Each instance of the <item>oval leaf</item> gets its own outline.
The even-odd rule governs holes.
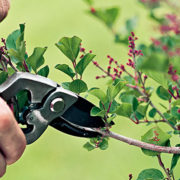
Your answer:
[[[162,86],[160,86],[158,87],[156,92],[159,97],[164,100],[168,100],[172,97],[171,96],[167,90]]]
[[[74,36],[72,38],[66,37],[62,37],[64,38],[60,39],[58,43],[56,43],[56,46],[60,49],[62,53],[66,56],[73,62],[77,57],[79,53],[80,49],[80,44],[82,40],[78,37]]]
[[[163,180],[164,178],[163,174],[162,173],[162,172],[157,169],[151,168],[153,169],[146,169],[141,172],[138,177],[137,180]]]
[[[69,88],[70,90],[74,92],[79,94],[80,93],[87,91],[88,88],[87,87],[86,83],[84,81],[77,79],[78,80],[74,80],[74,81],[70,83]]]
[[[122,103],[118,109],[117,109],[115,113],[118,115],[128,117],[130,117],[133,111],[132,110],[132,105],[128,103],[123,103],[123,105]]]
[[[58,64],[54,67],[57,69],[63,72],[72,78],[76,75],[75,74],[71,68],[66,64]]]
[[[105,117],[103,116],[107,113],[106,112],[105,110],[102,110],[97,107],[93,107],[91,110],[90,115],[92,116],[96,116]]]
[[[88,65],[93,59],[96,55],[89,53],[85,55],[79,62],[76,66],[76,72],[82,76],[83,73],[85,69]]]
[[[167,143],[171,137],[171,135],[166,133],[167,132],[162,131],[157,125],[156,127],[152,128],[146,133],[141,137],[141,140],[144,142],[157,145],[162,146],[166,146]],[[149,156],[155,156],[159,154],[159,152],[152,151],[150,150],[142,149],[143,153]]]
[[[34,71],[35,72],[37,72],[37,70],[40,66],[44,64],[44,58],[43,56],[45,52],[47,49],[47,47],[41,48],[42,47],[39,47],[35,48],[33,53],[29,58],[28,56],[27,62],[32,68]]]
[[[3,72],[0,73],[0,84],[4,83],[8,77],[8,73],[3,71]]]
[[[96,97],[101,101],[103,102],[101,103],[105,103],[107,100],[106,95],[102,90],[98,88],[96,88],[92,89],[90,92],[89,90],[89,94],[90,94]]]
[[[48,65],[44,67],[37,72],[37,74],[45,77],[48,77],[49,73],[49,66]]]

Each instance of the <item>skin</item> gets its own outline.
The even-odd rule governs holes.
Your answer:
[[[15,119],[13,114],[8,106],[4,100],[0,98],[0,177],[1,177],[5,174],[7,165],[9,165],[15,163],[22,155],[25,149],[26,145],[26,141],[25,137],[16,120]],[[8,0],[0,0],[0,22],[4,20],[4,19],[7,15],[10,7],[10,1]]]
[[[6,166],[14,163],[21,157],[25,149],[26,145],[26,140],[24,135],[18,124],[13,115],[13,114],[8,106],[4,100],[0,98],[0,177],[1,177],[5,174],[6,170]]]
[[[10,0],[0,0],[0,22],[4,20],[3,19],[7,16],[9,8],[10,8]]]

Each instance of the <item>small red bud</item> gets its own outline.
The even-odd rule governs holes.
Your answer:
[[[98,66],[98,63],[95,61],[93,61],[93,64],[97,66]]]
[[[85,55],[81,55],[80,58],[82,59],[84,56]]]
[[[96,13],[96,12],[95,8],[91,7],[91,13]]]
[[[180,109],[178,109],[178,113],[180,113]]]
[[[144,79],[147,79],[147,75],[144,75]]]
[[[122,71],[125,71],[125,69],[124,65],[121,65],[120,67]]]
[[[134,32],[131,32],[131,34],[134,38],[135,35]]]
[[[99,79],[100,77],[101,76],[96,76],[96,79]]]
[[[80,48],[80,51],[83,52],[85,51],[85,48]]]
[[[172,89],[175,90],[177,89],[177,86],[173,86]]]
[[[92,50],[90,50],[89,53],[92,53]]]

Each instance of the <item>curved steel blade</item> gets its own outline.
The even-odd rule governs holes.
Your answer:
[[[94,105],[85,99],[79,96],[78,95],[78,100],[62,115],[61,116],[50,123],[51,126],[65,133],[76,136],[85,137],[96,137],[101,134],[91,131],[88,131],[81,128],[78,128],[78,126],[89,128],[100,128],[105,126],[105,124],[101,118],[99,117],[94,117],[90,116],[90,112],[92,108]]]

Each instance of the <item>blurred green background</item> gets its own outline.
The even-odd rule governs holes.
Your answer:
[[[87,152],[82,146],[88,140],[70,136],[57,131],[50,126],[40,139],[27,147],[25,152],[20,160],[16,163],[8,167],[6,175],[1,179],[6,180],[60,180],[77,180],[81,179],[88,180],[97,180],[101,179],[106,180],[128,180],[128,174],[132,173],[135,180],[142,169],[149,168],[156,168],[160,169],[156,158],[149,157],[142,154],[141,150],[135,147],[114,140],[110,140],[110,147],[105,151],[95,150],[92,152]],[[28,1],[24,0],[12,0],[8,17],[0,25],[0,37],[5,37],[17,28],[20,23],[26,23],[26,27],[25,38],[27,42],[28,53],[31,54],[34,47],[41,47],[48,46],[48,50],[45,54],[46,62],[51,67],[50,78],[55,81],[59,82],[68,81],[69,79],[61,73],[53,68],[58,63],[65,63],[69,60],[53,45],[62,37],[76,35],[83,39],[83,46],[97,55],[96,60],[105,67],[107,63],[106,55],[109,54],[121,62],[125,62],[127,58],[127,47],[114,43],[112,34],[105,26],[86,13],[87,7],[83,0],[41,0],[43,1],[32,0]],[[97,7],[102,7],[117,6],[121,8],[120,16],[117,25],[117,29],[123,25],[126,19],[136,15],[139,17],[139,24],[136,33],[139,38],[139,42],[149,43],[150,37],[159,35],[153,32],[154,24],[147,16],[147,11],[135,0],[113,0],[109,1],[101,0],[96,0]],[[127,119],[118,117],[114,122],[118,125],[112,129],[123,135],[139,139],[141,135],[147,131],[148,127],[134,125]],[[98,86],[105,89],[105,81],[101,80],[95,80],[96,75],[103,74],[91,64],[87,69],[84,79],[88,84],[89,87]],[[162,155],[165,165],[169,167],[171,155]],[[180,177],[179,166],[177,166],[175,171],[176,177]],[[90,98],[96,104],[98,102],[90,96]],[[162,127],[168,129],[166,125]]]

